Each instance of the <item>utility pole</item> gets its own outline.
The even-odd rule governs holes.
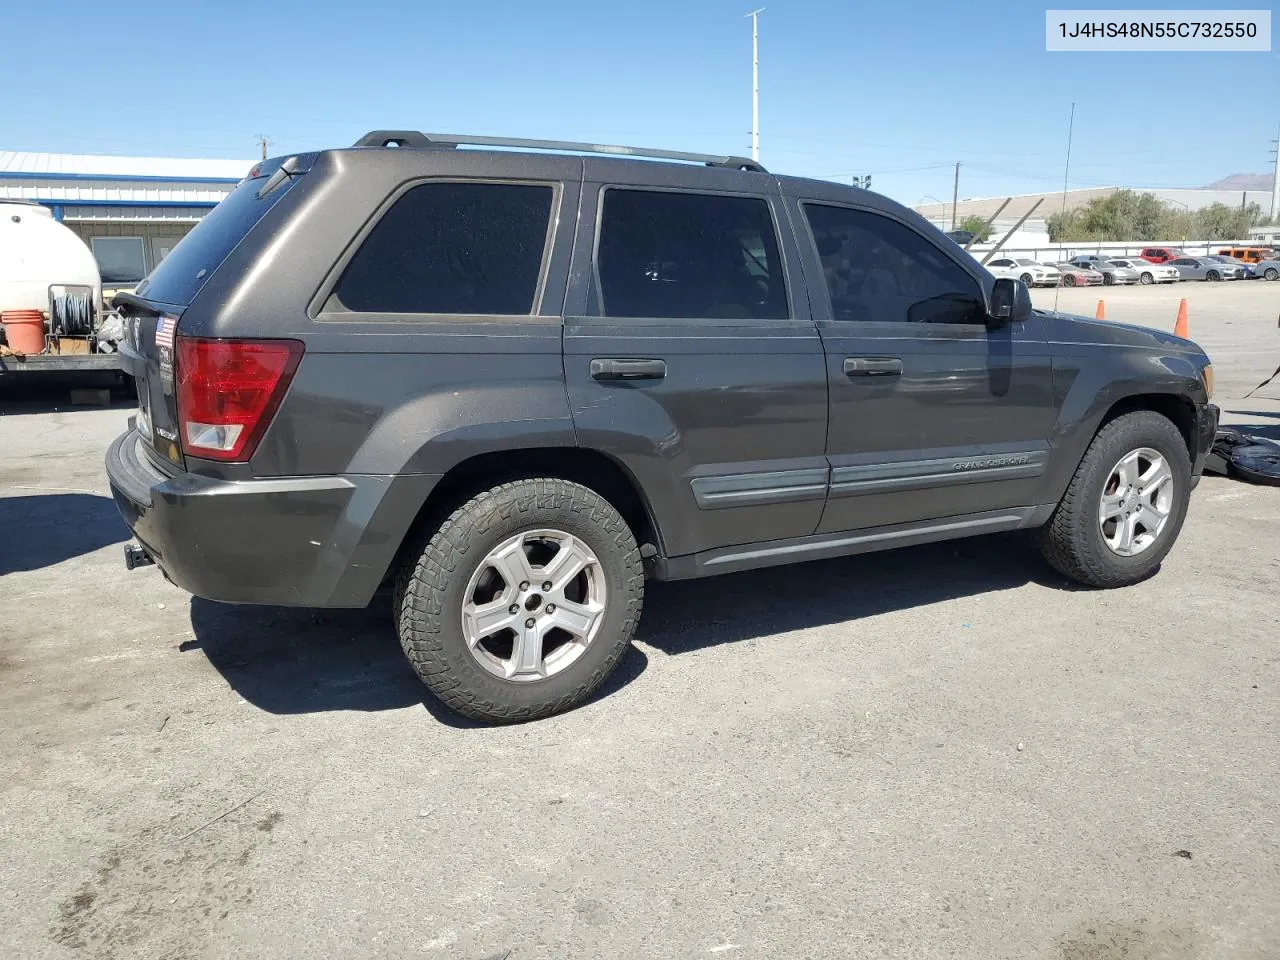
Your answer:
[[[951,231],[956,230],[957,224],[958,187],[961,163],[956,161],[955,168],[955,174],[953,192],[953,203],[951,223]]]
[[[746,15],[752,20],[753,42],[752,99],[752,127],[751,160],[759,162],[760,125],[759,120],[759,67],[758,44],[758,17],[766,8],[761,7]]]
[[[1278,129],[1278,139],[1272,142],[1275,155],[1274,159],[1275,163],[1274,167],[1270,217],[1273,224],[1280,223],[1280,129]]]
[[[256,136],[261,149],[261,160],[267,160],[267,147],[271,142],[266,135],[260,134]]]

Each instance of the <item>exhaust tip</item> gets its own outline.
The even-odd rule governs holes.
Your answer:
[[[137,544],[129,543],[124,546],[124,554],[126,566],[128,570],[132,570],[141,567],[149,566],[155,563],[154,558],[143,548]]]

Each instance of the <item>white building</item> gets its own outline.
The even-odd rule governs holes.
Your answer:
[[[211,208],[221,201],[249,171],[253,161],[100,156],[0,151],[0,200],[31,200],[51,209],[54,217],[75,231],[93,250],[106,287],[131,285],[144,277]]]

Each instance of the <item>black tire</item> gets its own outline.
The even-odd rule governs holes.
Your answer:
[[[642,562],[634,536],[623,518],[609,502],[587,487],[555,478],[533,478],[504,483],[476,495],[453,511],[399,571],[394,595],[399,640],[414,669],[434,696],[452,709],[471,718],[494,723],[524,722],[567,710],[585,701],[607,678],[629,646],[641,612],[644,584]],[[462,603],[470,578],[492,548],[517,533],[543,528],[563,531],[583,540],[597,556],[607,589],[604,617],[594,637],[577,660],[547,678],[529,682],[509,682],[487,671],[469,651],[461,622]]]
[[[1185,518],[1190,492],[1191,463],[1186,443],[1176,426],[1164,416],[1150,411],[1137,411],[1120,416],[1103,426],[1091,442],[1057,508],[1039,535],[1041,551],[1049,564],[1062,574],[1084,585],[1099,588],[1112,588],[1135,584],[1153,574],[1176,540]],[[1174,493],[1168,521],[1153,544],[1135,556],[1119,556],[1106,545],[1098,519],[1101,496],[1112,468],[1126,453],[1142,447],[1150,447],[1165,457],[1173,476]]]
[[[1068,287],[1073,287],[1077,285],[1077,277],[1073,274],[1066,274],[1062,279],[1062,284]]]
[[[1023,273],[1019,279],[1029,288],[1034,287],[1034,277],[1028,273]]]
[[[1115,278],[1114,274],[1110,273],[1103,273],[1103,285],[1113,285],[1115,282]]]
[[[1280,278],[1280,271],[1275,268],[1267,268],[1262,276],[1268,281],[1275,281]]]
[[[1154,276],[1149,272],[1143,272],[1140,276],[1140,283],[1143,285],[1150,285],[1154,283]]]
[[[1222,278],[1221,274],[1215,270],[1209,270],[1206,275],[1206,280],[1212,282],[1220,281]]]

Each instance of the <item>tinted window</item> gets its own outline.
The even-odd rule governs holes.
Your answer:
[[[755,198],[616,189],[605,191],[597,259],[604,315],[620,317],[782,319],[790,315],[774,224],[766,201]]]
[[[280,200],[301,177],[290,178],[280,187],[261,197],[257,195],[268,178],[260,177],[241,183],[194,227],[154,269],[138,292],[151,299],[172,304],[188,304],[212,274],[274,204]]]
[[[436,183],[415,186],[398,199],[371,231],[343,273],[335,292],[340,303],[351,311],[385,313],[527,315],[533,308],[548,232],[553,196],[552,186],[491,183]]]
[[[827,282],[833,316],[835,320],[983,324],[986,318],[981,291],[976,280],[925,238],[904,225],[878,214],[837,207],[805,204],[805,210]]]
[[[102,280],[104,284],[135,283],[145,276],[146,270],[143,239],[133,237],[96,237],[91,240],[92,251],[97,262]]]

